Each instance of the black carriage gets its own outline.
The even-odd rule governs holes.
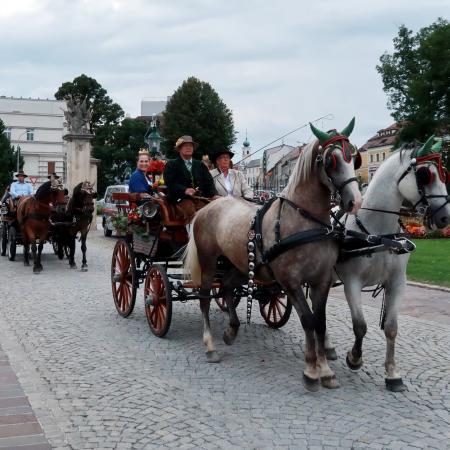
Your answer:
[[[15,261],[17,245],[23,245],[21,231],[17,219],[17,206],[11,197],[3,202],[0,208],[1,218],[1,256],[8,256],[10,261]]]
[[[125,237],[118,240],[113,251],[111,267],[111,277],[113,298],[118,313],[124,317],[129,316],[134,308],[138,287],[144,283],[144,303],[146,315],[152,333],[159,337],[164,337],[170,328],[173,302],[180,301],[199,300],[198,291],[191,281],[184,278],[182,257],[188,240],[185,222],[177,217],[174,207],[168,202],[163,193],[159,192],[144,201],[141,194],[113,193],[113,199],[122,201],[120,213],[128,216],[128,229]],[[255,281],[252,295],[249,299],[256,299],[259,304],[260,313],[268,325],[273,328],[279,328],[286,324],[291,314],[292,306],[277,284],[262,284]],[[221,294],[221,276],[227,261],[219,259],[216,271],[216,276],[210,296],[223,311],[228,311]],[[244,285],[234,291],[237,305],[243,297],[248,303],[248,286]],[[251,306],[247,304],[247,318]]]

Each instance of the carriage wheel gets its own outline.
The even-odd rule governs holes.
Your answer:
[[[150,268],[145,279],[144,298],[145,311],[150,328],[154,335],[160,337],[164,337],[170,328],[172,313],[172,302],[171,287],[165,270],[162,266],[156,265]]]
[[[215,301],[221,311],[229,313],[228,308],[228,307],[224,298],[222,297],[218,297],[220,298],[215,298]],[[236,307],[239,305],[241,298],[236,296],[233,297],[234,305]],[[212,291],[213,295],[215,295],[219,292],[217,288],[213,288]]]
[[[111,271],[112,291],[115,305],[118,312],[121,316],[126,317],[130,315],[133,310],[135,304],[137,285],[136,265],[133,251],[129,243],[122,239],[119,239],[116,244],[113,251],[111,267]]]
[[[7,225],[6,223],[2,221],[1,224],[2,232],[1,251],[1,255],[4,256],[6,255],[7,246],[8,242],[8,236]]]
[[[284,292],[280,292],[273,295],[268,301],[260,302],[260,312],[265,321],[269,327],[274,328],[280,328],[286,324],[291,314],[292,309],[292,305],[287,298],[286,294]]]
[[[8,252],[9,260],[14,262],[16,254],[17,236],[17,230],[13,227],[15,226],[10,226],[8,230]]]

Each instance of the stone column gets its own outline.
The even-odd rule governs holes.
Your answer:
[[[67,177],[66,184],[70,194],[78,183],[88,180],[92,183],[97,183],[96,171],[91,171],[91,139],[95,136],[92,134],[78,134],[68,133],[62,137],[67,142],[66,159]],[[90,178],[95,174],[95,179]]]

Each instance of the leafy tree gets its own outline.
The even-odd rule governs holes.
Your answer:
[[[111,147],[111,141],[124,115],[122,108],[109,97],[106,90],[94,79],[82,74],[74,79],[72,82],[65,82],[60,86],[55,94],[55,98],[59,100],[63,100],[70,95],[81,101],[86,97],[88,105],[92,107],[91,132],[95,135],[92,142],[93,148],[93,156],[101,160],[98,170],[98,187],[99,193],[103,191],[109,183],[110,173],[112,169],[112,161],[115,159],[110,155]]]
[[[392,110],[392,116],[398,122],[404,122],[405,125],[400,135],[400,139],[407,142],[417,139],[422,141],[434,133],[438,135],[449,134],[450,127],[450,24],[445,20],[440,18],[429,27],[422,28],[416,35],[402,24],[399,29],[398,36],[393,39],[395,51],[391,54],[386,53],[381,56],[377,71],[381,74],[385,92],[388,96],[388,108]]]
[[[11,145],[9,140],[4,133],[5,129],[4,124],[0,118],[0,195],[2,195],[7,185],[13,181],[13,175],[16,168],[17,160],[17,154],[14,149]],[[20,167],[24,166],[23,165],[23,158],[21,158],[20,163]]]
[[[164,138],[161,147],[168,157],[175,157],[174,144],[181,135],[191,135],[195,141],[199,143],[199,147],[196,151],[195,157],[200,158],[204,154],[209,154],[217,150],[230,149],[236,140],[232,113],[209,83],[201,81],[194,77],[190,77],[176,90],[167,104],[163,117],[162,134]]]

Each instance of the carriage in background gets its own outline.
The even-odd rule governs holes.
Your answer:
[[[183,255],[188,239],[185,222],[177,217],[174,206],[168,202],[163,192],[158,192],[150,197],[139,194],[113,192],[113,199],[119,203],[119,207],[128,217],[128,227],[126,237],[118,240],[113,251],[111,269],[112,292],[117,312],[124,317],[129,316],[133,310],[139,285],[144,284],[144,306],[149,326],[153,334],[162,338],[170,328],[172,313],[172,303],[178,301],[199,300],[198,290],[190,280],[186,280],[182,270],[183,262]],[[288,321],[292,308],[285,295],[275,283],[259,284],[255,282],[252,297],[259,301],[260,312],[267,324],[273,328],[279,328]],[[223,259],[217,262],[216,276],[210,296],[224,312],[227,309],[221,295],[221,276],[229,261]],[[248,299],[248,286],[244,285],[235,290],[234,300],[236,305],[243,298]]]

